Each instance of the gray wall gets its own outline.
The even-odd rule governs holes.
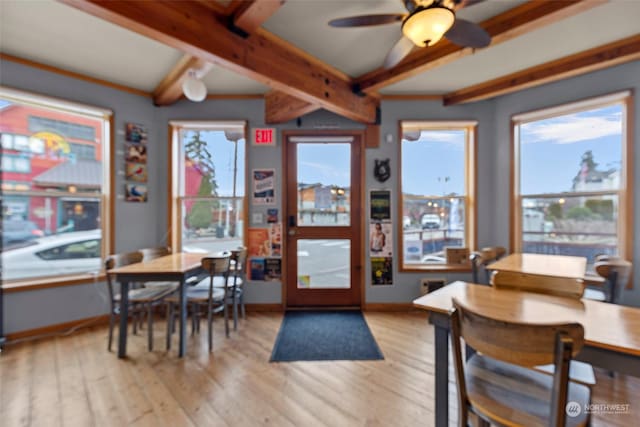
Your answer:
[[[397,147],[398,120],[478,120],[478,224],[478,246],[499,244],[509,246],[509,118],[513,114],[625,89],[640,90],[640,63],[631,63],[602,71],[487,101],[445,108],[439,102],[421,101],[386,101],[382,103],[381,147],[366,151],[366,189],[391,189],[394,207],[398,204],[397,183],[398,158]],[[124,203],[124,176],[118,173],[116,181],[115,251],[124,251],[166,243],[167,226],[166,209],[167,198],[166,189],[168,120],[248,120],[250,128],[264,126],[264,104],[262,100],[207,101],[199,104],[182,101],[170,107],[156,108],[147,98],[2,60],[1,84],[12,87],[114,110],[116,151],[116,171],[121,170],[125,122],[135,122],[147,126],[149,130],[149,173],[149,203]],[[9,333],[98,315],[108,310],[104,282],[82,285],[7,294],[5,300],[5,330]],[[394,286],[369,286],[370,268],[365,269],[366,302],[409,302],[419,294],[419,279],[430,275],[414,273],[398,274],[397,257],[394,261]],[[279,131],[285,129],[312,129],[328,125],[341,129],[363,129],[361,125],[325,111],[319,111],[303,117],[301,128],[294,121],[276,127]],[[274,168],[281,171],[281,142],[279,134],[276,148],[252,147],[248,144],[248,171],[254,168]],[[247,289],[247,303],[281,303],[281,283],[250,283]],[[375,159],[391,158],[392,178],[382,185],[373,179],[373,166]],[[634,254],[635,277],[640,277],[640,222],[635,215]],[[633,290],[623,293],[624,303],[640,306],[640,285]],[[634,141],[640,141],[640,108],[635,107]],[[430,274],[450,280],[469,279],[470,274]],[[640,190],[634,189],[635,212],[640,212]],[[282,175],[278,174],[278,205],[281,209]],[[635,164],[640,164],[640,149],[635,149]],[[384,141],[389,133],[393,139],[392,144]],[[397,211],[392,209],[392,220],[397,221]],[[250,207],[249,215],[259,208]],[[394,243],[398,254],[397,234]]]

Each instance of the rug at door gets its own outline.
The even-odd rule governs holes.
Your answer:
[[[358,311],[286,311],[275,343],[270,360],[274,362],[307,361],[340,360],[384,360],[383,355],[370,330],[362,313]]]

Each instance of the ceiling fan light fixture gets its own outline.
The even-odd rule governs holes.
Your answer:
[[[182,83],[182,89],[185,96],[188,99],[195,102],[201,102],[206,98],[207,94],[207,89],[205,85],[201,80],[196,77],[195,72],[191,71],[188,76]]]
[[[454,23],[455,15],[452,10],[441,6],[433,5],[428,7],[419,7],[405,19],[402,25],[402,31],[405,37],[409,38],[416,46],[421,47],[430,46],[438,42]]]

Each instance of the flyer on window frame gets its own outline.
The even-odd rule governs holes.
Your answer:
[[[254,169],[252,172],[252,201],[253,205],[275,205],[275,169]]]

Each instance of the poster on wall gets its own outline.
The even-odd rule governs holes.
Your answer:
[[[261,281],[265,280],[265,258],[258,257],[254,257],[249,259],[249,276],[251,280],[257,281]]]
[[[281,280],[282,275],[281,270],[282,262],[281,258],[267,258],[265,261],[265,280],[270,281],[277,281]]]
[[[147,182],[147,165],[139,163],[126,162],[125,175],[127,180],[139,182]]]
[[[374,221],[370,225],[369,248],[371,257],[389,257],[393,256],[393,250],[392,227],[391,223],[387,222]]]
[[[147,144],[147,135],[148,135],[146,127],[142,125],[134,123],[125,123],[125,135],[126,141],[133,143],[142,144]]]
[[[267,209],[267,222],[270,223],[277,223],[278,221],[278,209],[276,208],[271,208]]]
[[[390,221],[391,217],[391,213],[390,190],[372,190],[370,193],[370,221]]]
[[[252,203],[255,205],[275,205],[275,169],[256,169],[252,171],[253,184],[252,193]]]
[[[271,256],[276,257],[280,257],[282,254],[282,227],[281,223],[271,223],[269,229],[269,236],[271,252]]]
[[[147,202],[147,189],[146,185],[139,184],[133,183],[125,183],[125,200],[129,202]]]
[[[371,257],[371,275],[372,273],[371,281],[372,285],[390,285],[393,283],[392,270],[392,257]]]
[[[265,228],[249,228],[247,238],[247,255],[250,257],[264,257],[271,256],[271,246],[269,236],[269,229]]]
[[[146,145],[134,144],[126,144],[125,155],[125,162],[141,163],[146,164],[147,162],[147,149]]]

